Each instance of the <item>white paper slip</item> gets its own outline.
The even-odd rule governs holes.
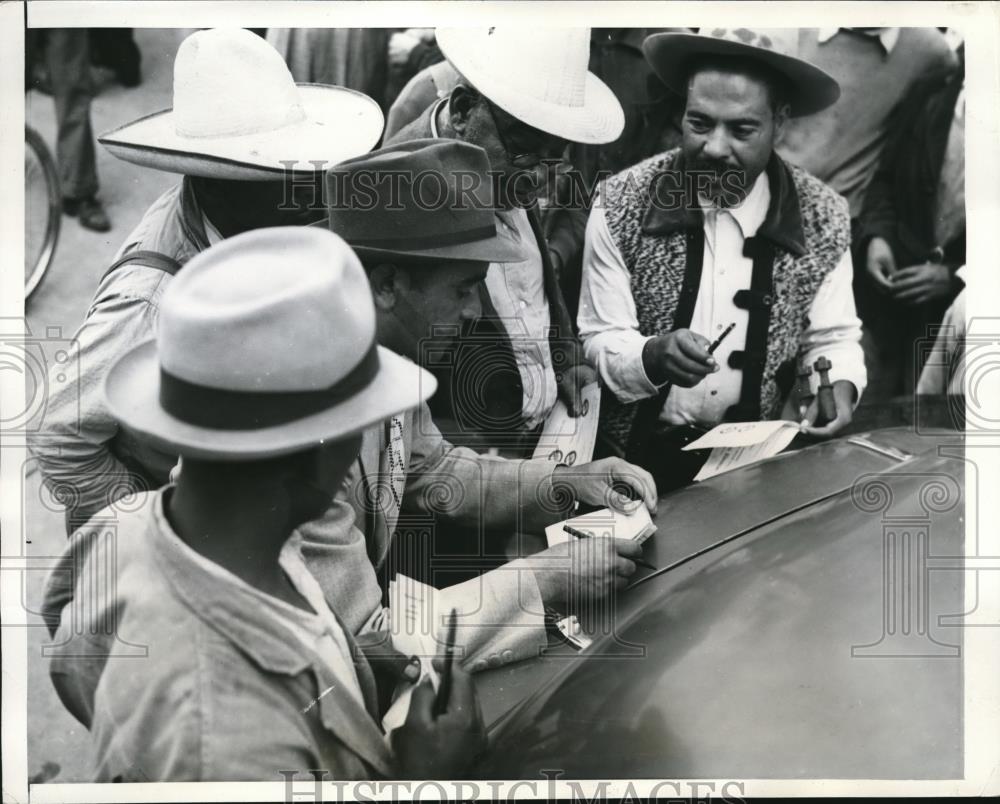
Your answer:
[[[417,684],[429,677],[436,692],[439,677],[430,660],[440,651],[436,639],[441,613],[439,590],[402,575],[398,575],[389,583],[390,631],[394,648],[407,656],[417,656],[421,664],[421,674]],[[387,734],[404,723],[408,714],[412,691],[416,685],[406,682],[398,687],[396,697],[383,718],[382,725]]]
[[[798,425],[790,422],[781,422],[784,426],[774,429],[773,433],[762,441],[745,446],[726,446],[713,448],[707,460],[693,480],[697,481],[704,480],[722,473],[736,469],[776,455],[789,445],[799,431]]]
[[[536,459],[543,459],[571,466],[591,462],[596,441],[600,404],[600,386],[595,382],[584,386],[581,393],[582,405],[582,414],[577,417],[571,417],[566,406],[561,400],[557,401],[546,420],[532,457]]]
[[[639,504],[634,512],[626,514],[606,508],[552,524],[544,529],[549,547],[576,538],[563,529],[565,525],[578,531],[597,537],[609,537],[635,540],[641,543],[657,530],[644,504]]]
[[[575,646],[581,651],[589,647],[593,641],[591,637],[585,633],[576,615],[571,615],[558,621],[556,625],[559,631],[565,639]]]
[[[718,425],[698,439],[681,448],[685,451],[699,449],[707,449],[719,447],[744,447],[762,443],[779,432],[789,429],[794,433],[798,431],[799,424],[784,420],[771,420],[755,422],[739,422],[725,423]]]

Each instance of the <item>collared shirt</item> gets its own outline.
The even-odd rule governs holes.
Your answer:
[[[491,263],[486,278],[486,285],[492,302],[510,338],[513,352],[524,390],[522,411],[527,429],[533,429],[544,421],[557,400],[557,388],[548,335],[550,324],[550,313],[544,287],[542,259],[537,248],[528,248],[526,261],[516,263]],[[496,216],[498,224],[524,243],[536,243],[526,211],[522,209],[499,211]]]
[[[859,28],[845,28],[832,27],[818,29],[818,42],[823,45],[841,31],[850,31],[874,38],[879,40],[887,54],[891,53],[899,39],[900,31],[899,27],[890,27],[867,30]]]
[[[297,535],[284,546],[279,561],[292,584],[316,611],[314,615],[266,595],[197,553],[177,536],[163,512],[167,490],[139,495],[111,527],[99,525],[74,533],[52,582],[72,567],[73,601],[63,608],[51,648],[50,674],[62,700],[90,729],[95,781],[282,781],[281,771],[290,768],[326,768],[339,780],[393,775],[392,756],[370,707],[374,706],[374,676],[362,657],[355,665],[353,648],[299,554]]]
[[[497,212],[498,224],[526,246],[527,259],[519,263],[491,263],[487,274],[486,285],[492,302],[511,341],[512,349],[523,387],[522,413],[527,429],[533,429],[544,421],[555,404],[557,397],[557,387],[548,336],[551,320],[548,300],[545,295],[542,258],[526,212],[523,208]],[[448,100],[447,95],[436,102],[430,114],[431,135],[439,138],[437,119],[439,110]]]
[[[360,706],[365,705],[347,641],[342,628],[330,609],[316,580],[307,570],[296,542],[290,539],[283,547],[279,556],[279,564],[294,588],[309,604],[314,612],[308,612],[255,588],[214,562],[184,544],[173,531],[163,512],[163,494],[152,510],[156,528],[184,553],[184,557],[223,585],[237,585],[242,593],[255,601],[259,611],[287,630],[305,651],[315,653],[325,664],[340,684],[340,689],[355,699]]]
[[[737,325],[713,354],[721,369],[692,388],[672,387],[660,419],[668,423],[713,426],[721,421],[727,408],[739,400],[743,374],[727,365],[730,352],[744,349],[749,313],[732,302],[736,291],[749,288],[753,261],[743,256],[743,240],[755,234],[765,218],[771,197],[766,173],[761,174],[742,205],[736,208],[709,210],[704,222],[705,240],[702,275],[690,329],[713,341],[731,322]],[[640,333],[628,268],[610,233],[602,206],[595,204],[588,221],[578,322],[586,358],[597,366],[603,381],[626,404],[655,395],[659,389],[646,375],[641,355],[648,336]],[[802,335],[803,362],[811,365],[821,354],[832,361],[831,380],[848,380],[856,386],[859,399],[867,380],[860,343],[861,326],[855,310],[852,288],[853,269],[849,248],[820,286],[810,308],[808,329]],[[812,379],[814,390],[819,381],[814,373]]]

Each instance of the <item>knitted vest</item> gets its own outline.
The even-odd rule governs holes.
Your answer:
[[[850,244],[850,224],[845,200],[813,176],[797,168],[788,166],[799,204],[806,251],[801,256],[779,246],[775,249],[766,354],[760,388],[760,413],[763,418],[778,418],[783,402],[776,380],[780,366],[797,358],[802,334],[808,326],[808,310],[823,279],[835,268]],[[646,235],[641,226],[652,197],[649,190],[656,177],[672,168],[680,153],[677,149],[646,160],[608,180],[601,192],[609,231],[631,275],[631,289],[636,306],[640,333],[649,336],[672,332],[686,267],[686,233],[680,230],[666,235]],[[625,447],[637,405],[620,403],[611,393],[604,393],[601,428],[619,448]]]

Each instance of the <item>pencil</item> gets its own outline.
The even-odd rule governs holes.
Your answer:
[[[568,525],[564,525],[563,530],[571,535],[580,538],[592,538],[594,534],[578,530]],[[627,558],[640,566],[652,570],[657,570],[656,566],[640,558]]]
[[[456,609],[452,608],[449,617],[445,648],[444,666],[434,703],[433,712],[436,718],[446,713],[452,680],[452,664],[454,660],[457,616]]]
[[[736,322],[732,322],[719,336],[709,347],[707,350],[709,354],[713,354],[714,352],[724,339],[736,326]]]

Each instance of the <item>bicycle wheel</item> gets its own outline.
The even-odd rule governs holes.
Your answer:
[[[33,129],[26,126],[25,131],[25,253],[24,294],[26,299],[37,289],[52,261],[58,236],[61,219],[61,201],[58,176],[54,161],[42,137]]]

